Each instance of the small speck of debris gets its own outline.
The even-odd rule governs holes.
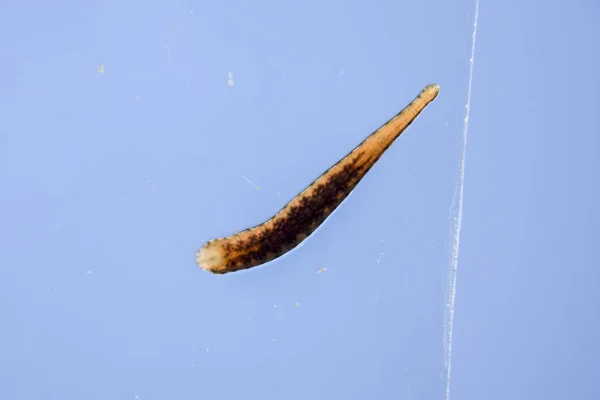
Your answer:
[[[90,270],[87,270],[87,274],[90,275],[92,272],[91,268]]]
[[[322,268],[317,271],[317,274],[319,274],[327,270],[327,267],[323,267],[325,268]]]
[[[103,64],[99,64],[101,65],[98,65],[96,69],[98,73],[103,74],[105,72],[105,68]]]
[[[378,263],[380,263],[382,258],[384,254],[383,252],[381,253],[380,254],[377,260],[375,261]]]
[[[279,196],[280,196],[280,192],[276,192],[276,195]]]
[[[274,305],[272,306],[275,308],[278,306]]]
[[[228,84],[230,87],[234,86],[233,76],[232,72],[229,72],[228,74],[229,78],[228,80]]]
[[[300,306],[300,303],[299,302],[295,302],[295,306],[298,307]]]
[[[256,188],[256,190],[260,190],[260,186],[257,185]]]
[[[153,190],[156,188],[154,184],[152,184],[151,187]]]
[[[140,96],[138,94],[137,96],[136,94],[135,99],[139,101],[140,100]]]

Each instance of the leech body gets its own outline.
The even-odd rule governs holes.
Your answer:
[[[264,223],[224,238],[218,238],[207,242],[197,253],[196,260],[199,267],[216,274],[221,274],[250,268],[263,264],[281,256],[297,246],[325,221],[325,220],[350,193],[370,169],[401,133],[405,130],[427,105],[435,99],[439,91],[439,85],[433,84],[426,87],[407,107],[370,135],[352,151],[323,174],[293,199],[275,215]]]

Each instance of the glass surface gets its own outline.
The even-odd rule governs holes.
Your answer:
[[[222,2],[168,1],[40,2],[4,1],[0,7],[0,38],[3,56],[0,65],[0,240],[0,399],[22,399],[442,399],[448,392],[453,273],[461,199],[461,167],[475,12],[474,1],[284,2]],[[530,171],[513,164],[508,177],[500,173],[511,162],[497,152],[523,148],[524,124],[518,120],[498,131],[521,90],[511,79],[522,76],[529,57],[544,57],[534,41],[523,52],[512,52],[489,38],[523,40],[513,30],[515,3],[499,22],[488,1],[482,14],[491,31],[483,30],[481,67],[476,58],[472,107],[469,138],[490,138],[485,153],[477,139],[466,153],[464,270],[458,274],[457,314],[451,387],[463,398],[488,398],[490,391],[520,397],[508,389],[480,388],[520,362],[520,357],[504,357],[504,369],[495,365],[494,343],[472,336],[493,325],[494,308],[472,308],[492,302],[488,296],[512,297],[512,292],[476,280],[477,272],[506,268],[487,264],[494,256],[511,263],[511,247],[480,241],[498,234],[514,238],[510,213],[498,199],[493,208],[477,209],[479,189],[510,198],[514,208],[529,190],[550,195],[545,182],[532,178],[513,191],[508,181]],[[440,84],[440,94],[389,149],[348,198],[301,247],[264,266],[221,276],[199,270],[194,254],[204,242],[265,221],[384,122],[399,112],[429,83]],[[588,213],[591,228],[579,244],[598,237],[598,215],[590,200],[571,212]],[[499,50],[514,68],[501,75],[483,60]],[[561,98],[548,110],[531,110],[567,122],[557,106],[576,108]],[[550,222],[535,213],[529,223],[547,226],[537,237],[550,238]],[[598,19],[598,6],[588,1],[587,22]],[[491,215],[504,221],[505,230],[489,230]],[[545,278],[542,289],[547,296],[560,278]],[[552,97],[551,78],[534,88]],[[481,175],[483,162],[493,162],[495,174]],[[538,241],[533,248],[560,247],[557,242]],[[528,105],[550,101],[533,95],[531,85]],[[485,96],[498,102],[499,107],[485,109]],[[596,126],[578,126],[579,131],[598,132]],[[573,74],[581,93],[584,75]],[[578,253],[577,263],[585,263],[589,253]],[[598,307],[586,309],[597,321]],[[546,368],[541,359],[526,365]],[[586,154],[598,151],[597,138]],[[596,98],[583,107],[599,108]],[[531,156],[522,149],[518,162]],[[562,184],[571,178],[558,174]],[[549,7],[560,18],[562,10]]]

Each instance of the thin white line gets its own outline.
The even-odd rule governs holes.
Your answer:
[[[463,139],[463,145],[460,169],[458,207],[454,233],[450,264],[452,269],[452,281],[449,305],[449,321],[446,339],[447,343],[446,366],[447,370],[446,381],[446,400],[450,400],[451,356],[454,312],[456,292],[456,280],[460,240],[460,236],[462,225],[463,199],[465,167],[465,156],[466,150],[472,86],[475,45],[478,19],[479,0],[475,0],[475,6],[474,27],[472,35],[472,42],[468,88],[466,108],[466,115],[464,120]]]
[[[246,177],[244,176],[241,177],[246,180],[251,186],[255,187],[256,185]]]

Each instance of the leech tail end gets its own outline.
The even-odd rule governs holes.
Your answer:
[[[200,248],[196,255],[196,260],[197,264],[201,269],[217,274],[221,274],[224,272],[220,272],[224,265],[225,258],[226,258],[224,253],[220,246],[212,241],[210,241]]]

